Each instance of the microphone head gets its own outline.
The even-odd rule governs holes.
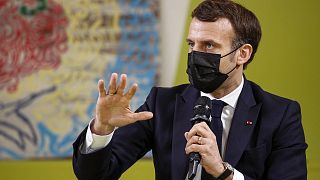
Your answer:
[[[199,97],[196,103],[196,104],[193,109],[194,117],[201,117],[202,121],[211,121],[208,119],[210,119],[212,104],[210,98],[209,98],[205,96],[200,96],[202,97]]]

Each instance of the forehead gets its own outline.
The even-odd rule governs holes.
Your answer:
[[[189,39],[195,42],[198,41],[206,41],[211,40],[217,43],[226,45],[231,43],[234,37],[234,31],[232,26],[229,20],[225,18],[219,18],[217,21],[213,22],[204,22],[199,20],[195,18],[193,18],[191,22],[189,30],[188,39]]]

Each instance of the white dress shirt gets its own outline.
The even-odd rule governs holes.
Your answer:
[[[243,87],[244,81],[244,80],[243,76],[240,85],[234,90],[230,93],[223,97],[217,100],[221,100],[223,101],[227,104],[223,109],[221,117],[223,128],[222,140],[221,153],[222,159],[224,159],[226,142],[227,142],[228,136],[232,121],[233,116],[236,106],[239,97]],[[81,152],[86,154],[100,149],[103,148],[110,142],[113,135],[113,131],[111,134],[103,136],[97,135],[91,132],[91,129],[90,129],[92,121],[89,124],[86,135],[86,140],[83,147],[81,148]],[[244,175],[235,169],[234,168],[234,173],[233,180],[244,180]],[[198,172],[194,180],[201,180],[201,165],[199,165],[198,170]],[[217,99],[210,94],[209,94],[201,92],[201,96],[206,96],[210,98],[211,99]]]

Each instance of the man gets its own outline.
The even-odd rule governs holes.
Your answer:
[[[261,36],[261,31],[259,22],[253,13],[240,5],[228,0],[205,0],[193,12],[187,40],[189,48],[187,73],[191,84],[183,85],[171,88],[153,88],[144,104],[134,114],[130,109],[129,104],[137,89],[137,84],[132,85],[128,92],[124,92],[127,79],[126,75],[121,75],[119,84],[117,85],[117,74],[112,74],[107,92],[103,80],[98,81],[99,96],[96,108],[96,117],[80,135],[74,144],[74,150],[73,163],[76,176],[80,179],[118,179],[124,171],[152,148],[156,179],[167,179],[182,180],[187,178],[189,164],[188,159],[190,152],[198,152],[201,156],[201,161],[195,179],[267,179],[286,180],[293,179],[302,180],[307,178],[305,151],[307,147],[301,122],[301,115],[299,103],[273,95],[264,91],[257,85],[245,79],[242,72],[252,60],[257,49]],[[219,119],[222,124],[223,130],[221,134],[214,130],[215,125],[209,125],[203,122],[192,126],[190,120],[193,116],[192,110],[199,96],[206,96],[212,99],[216,99],[223,104]]]

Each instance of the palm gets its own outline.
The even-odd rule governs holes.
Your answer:
[[[119,127],[129,124],[126,122],[130,122],[131,118],[129,117],[131,117],[133,113],[130,109],[130,100],[125,97],[125,96],[116,94],[116,95],[100,97],[98,99],[96,109],[97,118],[99,119],[103,122],[108,121],[105,123],[108,123],[113,126],[115,127]]]

